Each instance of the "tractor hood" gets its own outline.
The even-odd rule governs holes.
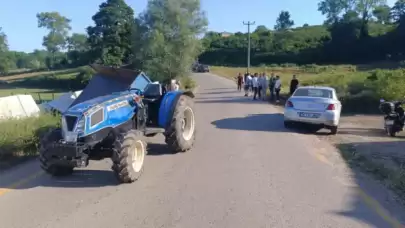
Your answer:
[[[93,106],[122,95],[130,89],[131,85],[137,77],[141,72],[122,68],[115,68],[92,64],[91,67],[97,72],[92,78],[79,96],[74,101],[69,107],[69,111],[77,111],[82,112]]]
[[[130,92],[124,92],[120,93],[115,93],[108,95],[103,96],[94,98],[86,101],[82,102],[70,107],[68,110],[69,113],[74,114],[81,114],[86,111],[95,106],[102,103],[107,102],[116,98],[125,96],[130,94]]]

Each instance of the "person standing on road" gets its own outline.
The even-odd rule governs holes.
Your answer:
[[[269,84],[270,96],[270,101],[273,101],[274,99],[274,91],[275,93],[274,89],[275,81],[274,73],[272,73],[269,80]]]
[[[294,93],[297,88],[299,84],[299,82],[297,78],[296,79],[296,75],[293,75],[293,78],[290,83],[290,95],[292,95]]]
[[[261,95],[262,100],[265,100],[266,99],[267,85],[268,81],[267,83],[267,77],[265,72],[262,73],[262,78],[260,83],[261,83],[262,90],[261,91],[262,94]]]
[[[244,78],[240,72],[237,77],[237,90],[240,91],[241,91],[243,83],[244,83]]]
[[[254,76],[252,79],[252,84],[254,96],[253,94],[253,100],[254,100],[258,99],[256,98],[258,94],[258,85],[259,87],[258,80],[258,75],[256,72]]]
[[[258,97],[260,100],[262,93],[262,88],[263,90],[262,86],[262,82],[261,84],[263,76],[260,72],[260,74],[256,75],[257,79],[257,81],[258,87],[257,85],[258,90],[257,95],[258,93]]]
[[[245,88],[245,95],[246,97],[249,96],[249,91],[251,86],[252,80],[252,78],[248,72],[245,79],[245,85],[244,90]]]
[[[282,87],[280,76],[277,75],[276,78],[274,88],[275,89],[276,101],[278,104],[280,101],[280,97],[281,85]]]
[[[253,81],[254,74],[249,74],[249,81],[250,79],[249,84],[249,93],[253,92],[253,83],[252,85]]]

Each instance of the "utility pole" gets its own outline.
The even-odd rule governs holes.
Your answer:
[[[255,24],[254,20],[253,22],[248,21],[247,23],[243,22],[244,25],[247,25],[248,29],[248,42],[247,59],[247,72],[250,73],[249,71],[250,69],[250,57],[251,43],[250,30],[250,26]]]

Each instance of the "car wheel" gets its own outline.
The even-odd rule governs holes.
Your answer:
[[[332,126],[331,128],[330,126],[331,133],[332,135],[336,135],[338,130],[338,126]]]
[[[291,126],[293,125],[292,122],[288,121],[284,121],[284,127],[288,129],[293,127]]]
[[[395,137],[396,135],[396,128],[395,130],[394,125],[389,125],[391,126],[387,126],[387,133],[390,135],[388,136]]]
[[[310,133],[315,133],[322,129],[322,128],[321,126],[313,125],[307,125],[305,129],[306,130]]]

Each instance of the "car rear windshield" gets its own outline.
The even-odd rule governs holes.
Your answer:
[[[324,89],[310,88],[299,88],[301,89],[297,89],[293,95],[295,97],[314,97],[329,98],[333,98],[333,94],[331,90]]]

